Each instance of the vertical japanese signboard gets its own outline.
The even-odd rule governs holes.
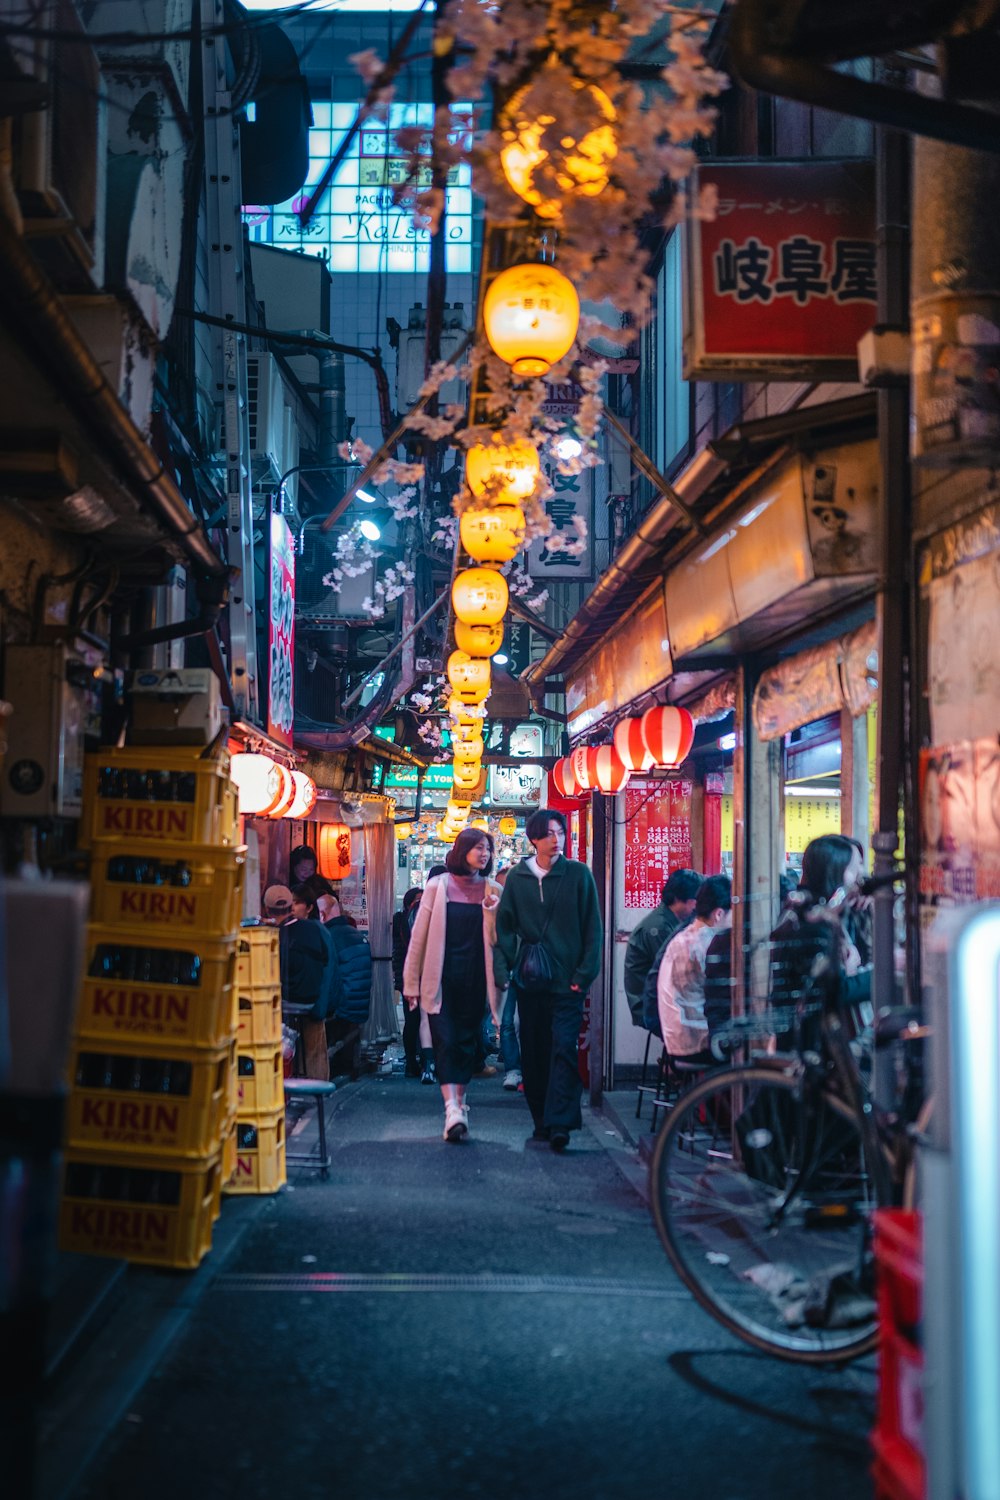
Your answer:
[[[534,579],[591,579],[594,575],[593,533],[594,529],[594,468],[587,468],[574,474],[560,472],[561,465],[547,460],[544,465],[545,473],[553,489],[553,495],[546,503],[546,510],[553,523],[551,538],[574,543],[573,549],[568,551],[546,539],[535,542],[527,551],[528,574]],[[550,396],[541,409],[546,416],[572,418],[576,413],[584,390],[574,382],[550,387]],[[578,517],[584,524],[585,541],[581,548],[579,535],[574,522]]]
[[[268,678],[268,734],[289,746],[292,742],[293,717],[295,560],[292,535],[284,516],[276,514],[271,516],[270,543],[269,673]]]
[[[691,820],[692,783],[688,780],[650,781],[632,776],[625,793],[625,841],[624,906],[626,910],[651,910],[659,904],[664,883],[671,872],[679,868],[690,868],[692,863]]]
[[[857,378],[857,342],[875,323],[876,300],[873,166],[867,163],[813,160],[806,162],[704,164],[698,171],[699,188],[713,187],[717,194],[716,218],[690,222],[688,248],[688,323],[685,340],[685,378]]]

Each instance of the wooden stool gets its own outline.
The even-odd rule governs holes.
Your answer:
[[[286,1163],[290,1165],[315,1165],[322,1179],[328,1179],[331,1162],[327,1149],[325,1109],[325,1100],[336,1092],[336,1086],[333,1082],[297,1077],[284,1079],[286,1107],[289,1101],[299,1098],[315,1098],[317,1110],[319,1157],[315,1157],[312,1151],[292,1154],[286,1150]]]

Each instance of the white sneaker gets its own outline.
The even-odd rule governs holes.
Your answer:
[[[516,1091],[523,1080],[521,1070],[513,1069],[506,1072],[503,1081],[503,1089],[510,1091]]]
[[[450,1099],[445,1105],[445,1122],[443,1136],[444,1140],[454,1143],[458,1143],[464,1140],[468,1135],[468,1113],[466,1109]]]

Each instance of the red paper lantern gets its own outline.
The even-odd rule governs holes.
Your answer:
[[[551,780],[555,789],[560,796],[567,799],[577,796],[579,790],[572,770],[571,757],[567,756],[562,758],[556,762],[551,771]]]
[[[621,790],[629,780],[630,770],[624,764],[613,746],[608,745],[589,751],[591,784],[606,795],[611,795]]]
[[[614,747],[625,768],[631,771],[640,771],[648,769],[655,763],[644,744],[641,731],[641,719],[629,718],[619,722],[614,729],[613,739]]]
[[[576,784],[578,794],[582,791],[593,789],[595,783],[592,777],[591,762],[592,752],[589,748],[583,747],[574,751],[570,758],[572,776]]]
[[[328,880],[335,881],[344,879],[351,874],[351,831],[344,823],[330,823],[320,824],[318,838],[318,865],[319,873]]]
[[[649,709],[640,720],[642,741],[657,766],[676,766],[682,763],[690,751],[694,736],[694,722],[687,710],[669,705]]]

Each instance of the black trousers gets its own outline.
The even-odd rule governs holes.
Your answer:
[[[517,989],[517,1002],[520,1019],[521,1062],[525,1096],[536,1127],[570,1130],[582,1128],[581,1105],[582,1085],[578,1063],[578,1044],[583,1012],[583,994],[578,992],[558,993],[533,993]]]
[[[419,1040],[421,1010],[419,1003],[412,1011],[407,1007],[405,997],[403,1001],[404,1022],[403,1026],[402,1039],[406,1063],[412,1066],[418,1066],[421,1060],[421,1050]]]

